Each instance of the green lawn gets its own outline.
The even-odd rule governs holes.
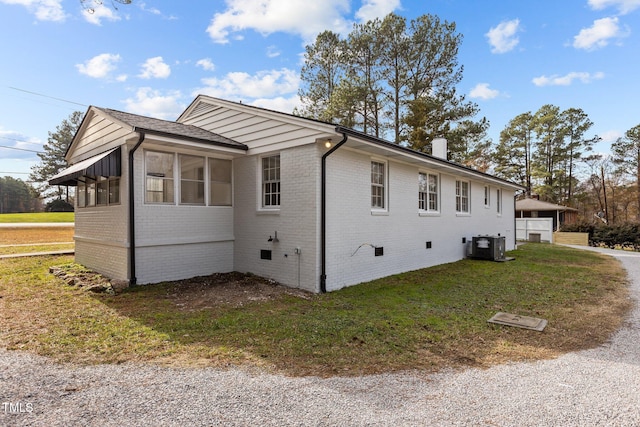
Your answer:
[[[67,222],[74,223],[74,212],[47,212],[45,213],[22,213],[0,214],[0,223],[45,223],[49,222],[54,223]]]
[[[606,342],[621,323],[630,306],[624,272],[618,263],[599,254],[546,244],[527,244],[508,254],[517,260],[503,263],[468,260],[396,275],[323,295],[310,295],[307,299],[285,294],[273,300],[250,302],[239,307],[221,304],[186,305],[178,303],[182,295],[193,291],[176,282],[137,287],[114,296],[91,294],[66,285],[46,273],[48,266],[71,262],[71,257],[10,260],[0,260],[0,322],[6,326],[0,333],[0,344],[12,349],[30,350],[65,362],[102,363],[145,361],[166,364],[224,366],[243,364],[266,367],[291,375],[358,375],[412,369],[434,371],[450,367],[474,366],[483,367],[499,363],[554,357],[565,352],[596,346]],[[498,310],[548,319],[544,333],[486,323]],[[192,302],[202,296],[194,292]]]

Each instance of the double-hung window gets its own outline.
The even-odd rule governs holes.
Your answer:
[[[457,180],[456,183],[456,213],[470,213],[469,200],[469,182]]]
[[[488,186],[484,186],[484,204],[485,208],[489,208],[490,206],[490,187]]]
[[[174,153],[167,153],[151,151],[145,151],[146,181],[145,198],[145,202],[150,203],[174,203]]]
[[[500,215],[501,215],[502,211],[502,193],[501,189],[497,189],[496,194],[496,200],[497,214]]]
[[[281,184],[280,171],[280,154],[262,158],[262,208],[272,209],[280,207]]]
[[[438,175],[429,173],[419,172],[419,191],[418,195],[419,203],[419,210],[429,212],[437,212],[439,208],[438,205]]]
[[[385,189],[386,187],[386,166],[385,162],[373,161],[371,163],[371,209],[386,209],[385,199],[386,195]]]

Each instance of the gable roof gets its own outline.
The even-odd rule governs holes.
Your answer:
[[[525,198],[527,199],[517,200],[516,203],[516,211],[577,211],[577,209],[569,207],[547,202],[538,200],[539,199]]]
[[[444,159],[394,143],[378,137],[372,136],[356,130],[331,123],[265,108],[203,95],[198,95],[176,121],[187,121],[191,117],[200,115],[206,111],[205,104],[210,108],[217,108],[224,107],[232,110],[244,112],[276,120],[292,123],[309,128],[320,130],[328,135],[336,133],[351,136],[353,140],[348,141],[346,146],[375,153],[403,160],[418,165],[428,164],[432,167],[443,170],[456,171],[467,177],[471,176],[511,187],[517,190],[525,190],[524,186],[452,161]]]
[[[226,146],[243,150],[249,149],[246,145],[233,140],[198,127],[177,122],[153,118],[124,112],[106,108],[92,107],[97,110],[133,128],[133,131],[139,132],[143,132],[160,136],[171,136],[185,138],[194,141]]]

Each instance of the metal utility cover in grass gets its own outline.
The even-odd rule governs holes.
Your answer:
[[[543,331],[547,324],[547,320],[543,319],[507,313],[498,312],[487,322],[492,323],[516,327],[538,331]]]

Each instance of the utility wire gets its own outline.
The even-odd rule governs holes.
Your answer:
[[[4,146],[5,145],[0,145],[0,148],[10,149],[22,151],[37,153],[39,154],[45,152],[39,151],[26,149],[14,147]]]
[[[30,94],[60,101],[80,106],[84,107],[88,107],[88,105],[71,101],[60,98],[55,97],[39,93],[22,89],[10,86],[7,87],[9,88],[18,91]]]
[[[42,143],[38,142],[33,142],[21,140],[14,138],[4,136],[0,136],[0,139],[5,139],[23,143],[39,145],[42,145]]]

